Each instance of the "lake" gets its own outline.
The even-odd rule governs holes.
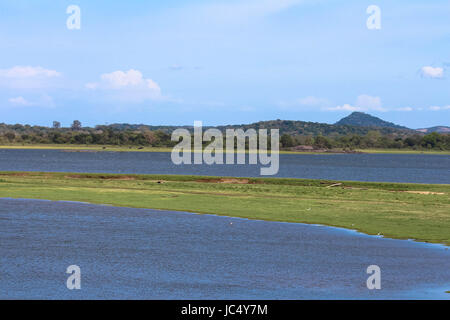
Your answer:
[[[255,177],[259,176],[260,165],[175,165],[171,162],[170,153],[156,152],[69,152],[58,150],[10,150],[2,149],[0,153],[0,171],[91,172],[110,173],[145,174],[176,174],[218,176]],[[436,155],[416,154],[410,155],[390,154],[283,154],[280,157],[280,169],[276,177],[341,180],[424,183],[450,184],[450,155]]]
[[[444,246],[381,238],[338,228],[289,223],[268,222],[209,215],[114,207],[57,201],[0,199],[0,299],[335,299],[445,299],[450,297],[445,291],[450,289],[450,252]],[[78,265],[81,269],[81,290],[67,290],[65,269],[70,265]],[[366,270],[369,265],[378,265],[381,269],[381,290],[368,290],[366,286],[367,275]]]

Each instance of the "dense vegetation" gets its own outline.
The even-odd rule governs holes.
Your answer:
[[[94,128],[89,128],[81,127],[81,124],[74,122],[71,128],[60,128],[58,125],[51,128],[38,126],[20,125],[10,125],[0,124],[0,144],[76,144],[99,145],[126,145],[149,146],[170,146],[176,143],[171,141],[171,136],[167,131],[157,130],[152,131],[147,128],[139,128],[134,130],[128,129],[123,130],[112,126],[97,126]]]
[[[354,150],[355,149],[371,149],[375,148],[388,149],[401,149],[424,150],[450,150],[450,135],[446,134],[439,134],[435,132],[425,135],[414,134],[402,137],[395,135],[384,135],[379,132],[374,130],[364,135],[346,135],[335,137],[330,137],[318,136],[314,137],[308,136],[291,136],[286,134],[281,136],[281,145],[285,148],[294,147],[300,145],[312,146],[319,149],[336,149],[334,148]]]
[[[216,127],[224,132],[227,129],[279,129],[281,136],[281,146],[285,149],[294,148],[298,146],[308,146],[318,149],[349,149],[386,148],[422,150],[450,150],[450,135],[435,133],[425,134],[412,130],[381,127],[364,127],[344,125],[335,125],[297,121],[290,121],[276,120],[255,123],[247,125],[229,126],[222,126]],[[83,127],[79,121],[75,121],[70,128],[61,128],[60,124],[55,121],[52,127],[33,126],[16,124],[12,125],[0,124],[0,145],[9,145],[57,144],[62,145],[105,145],[130,146],[172,147],[177,143],[171,140],[171,132],[178,127],[172,126],[154,126],[119,124],[104,126],[97,126],[93,128]],[[186,127],[188,129],[192,131],[192,127]]]

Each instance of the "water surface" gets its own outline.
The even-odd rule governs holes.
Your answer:
[[[150,152],[69,152],[58,150],[12,150],[2,149],[0,153],[0,171],[94,172],[109,173],[150,174],[173,174],[248,177],[255,177],[260,176],[260,165],[174,165],[171,160],[170,153]],[[280,159],[280,170],[276,177],[343,180],[370,181],[450,184],[450,156],[446,155],[412,154],[323,154],[319,155],[309,154],[281,154]]]
[[[208,215],[103,206],[66,202],[0,199],[0,299],[265,299],[345,299],[445,299],[450,297],[444,292],[450,289],[450,251],[442,246],[375,237],[337,228],[299,224],[257,221]],[[82,275],[82,289],[71,291],[66,288],[66,267],[74,264],[80,266]],[[382,290],[369,291],[366,287],[366,267],[374,264],[381,267]]]

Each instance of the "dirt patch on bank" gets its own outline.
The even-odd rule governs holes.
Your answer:
[[[16,173],[4,173],[0,174],[0,175],[5,176],[28,176],[32,174],[28,172],[18,172]]]
[[[431,195],[444,195],[447,193],[441,192],[426,191],[410,190],[393,190],[389,192],[396,192],[407,193],[414,194]]]
[[[403,192],[415,194],[419,194],[430,195],[430,194],[435,195],[445,195],[445,193],[441,192],[422,191],[400,191]]]
[[[80,153],[96,153],[100,151],[98,150],[87,150],[83,149],[79,150],[73,149],[65,149],[60,151],[64,152],[73,153],[79,152]]]
[[[93,176],[73,175],[66,175],[65,178],[74,179],[93,179],[112,180],[137,180],[136,177],[132,176],[111,176],[105,175]]]
[[[250,184],[251,182],[247,179],[226,178],[220,178],[222,179],[206,179],[196,180],[196,182],[207,183],[214,183],[233,184]]]

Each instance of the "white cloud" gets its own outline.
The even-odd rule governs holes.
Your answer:
[[[45,69],[39,66],[38,67],[24,66],[16,66],[9,69],[0,69],[0,77],[11,78],[36,78],[40,77],[45,78],[59,77],[61,74],[54,70]]]
[[[61,73],[54,70],[46,69],[39,66],[38,67],[26,66],[15,66],[9,69],[0,69],[0,86],[11,88],[27,89],[34,88],[40,88],[47,87],[52,85],[52,80],[61,76]]]
[[[52,97],[46,94],[42,94],[42,95],[32,97],[32,99],[27,99],[22,96],[15,97],[8,99],[9,103],[14,106],[19,107],[31,106],[48,107],[54,107],[54,102]]]
[[[361,94],[356,99],[355,103],[351,104],[347,103],[335,106],[330,106],[331,102],[327,99],[323,98],[319,98],[312,96],[308,96],[304,98],[298,99],[293,102],[281,102],[277,105],[282,109],[290,110],[299,109],[301,110],[315,108],[324,111],[342,111],[353,112],[357,111],[361,112],[372,111],[386,112],[389,111],[408,112],[416,110],[410,107],[390,108],[383,107],[381,98],[377,96],[372,96],[365,94]]]
[[[334,107],[326,108],[326,110],[333,111],[363,111],[362,109],[348,104],[344,104],[344,105]]]
[[[382,107],[382,103],[380,97],[376,97],[364,94],[358,96],[354,105],[346,104],[334,107],[329,108],[325,108],[325,110],[334,111],[381,111],[383,112],[388,111],[387,109]]]
[[[450,110],[450,105],[446,106],[431,106],[430,105],[429,110],[435,111]]]
[[[321,110],[336,111],[347,111],[351,112],[358,111],[362,112],[373,111],[388,112],[386,111],[403,112],[421,111],[428,110],[435,111],[450,110],[450,105],[444,106],[431,106],[427,108],[419,107],[409,107],[387,108],[382,106],[381,99],[378,97],[374,97],[367,95],[358,96],[355,104],[345,104],[334,107],[328,108],[324,108]]]
[[[413,108],[409,107],[404,107],[400,108],[394,109],[394,111],[398,111],[409,112],[414,110]]]
[[[132,69],[126,72],[121,71],[117,71],[107,74],[101,75],[101,79],[106,83],[113,88],[132,87],[143,85],[144,81],[142,73],[136,70]]]
[[[86,84],[86,88],[93,90],[101,89],[100,90],[115,92],[114,98],[134,102],[141,102],[145,100],[158,100],[162,99],[161,89],[157,83],[151,79],[146,79],[140,71],[132,69],[127,71],[116,71],[109,73],[103,74],[100,76],[101,82],[89,83]]]
[[[11,98],[8,100],[11,104],[21,106],[29,106],[32,104],[20,95],[19,97]]]
[[[356,107],[361,109],[364,110],[370,110],[385,111],[382,107],[382,105],[380,97],[375,97],[364,94],[357,96]]]
[[[315,108],[320,110],[329,111],[347,111],[351,112],[358,111],[362,112],[371,111],[387,112],[388,111],[398,111],[407,112],[415,110],[411,107],[391,108],[387,108],[383,107],[382,102],[380,97],[367,95],[368,94],[360,94],[353,105],[348,103],[336,106],[330,107],[330,102],[328,99],[309,96],[289,102],[279,102],[278,105],[281,109],[290,110],[301,110]]]
[[[425,66],[421,68],[421,73],[423,77],[427,78],[440,79],[444,77],[444,69],[439,67],[438,67]]]

